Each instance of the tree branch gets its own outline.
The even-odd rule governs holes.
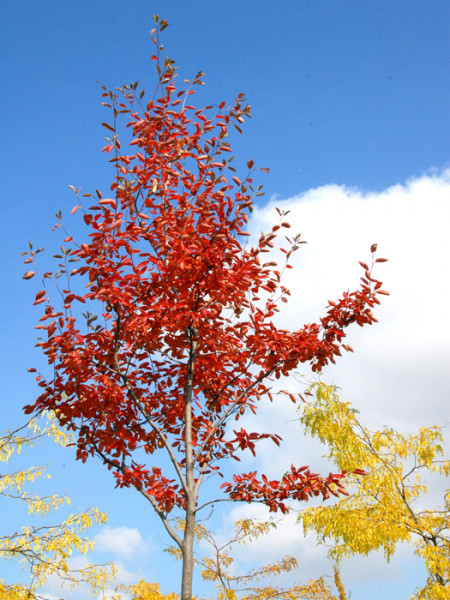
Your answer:
[[[126,374],[122,373],[118,359],[118,343],[120,327],[120,316],[116,313],[116,328],[114,344],[114,362],[116,370],[114,372],[121,378],[127,389],[133,401],[136,405],[144,418],[153,430],[157,433],[169,455],[170,459],[172,463],[185,493],[187,496],[188,490],[185,478],[180,468],[175,455],[164,433],[147,413],[141,401],[139,400],[130,384]]]
[[[182,541],[172,528],[169,523],[166,516],[157,504],[156,500],[141,487],[142,486],[133,486],[150,502],[156,513],[162,521],[165,528],[168,533],[182,550]],[[118,463],[118,462],[111,459],[100,450],[94,440],[90,440],[95,451],[104,461],[104,462],[123,473],[125,470],[125,466]]]
[[[199,449],[194,458],[195,463],[199,458],[211,439],[218,429],[232,413],[243,397],[252,389],[273,373],[277,365],[276,364],[256,378],[251,385],[248,386],[245,390],[241,392],[233,403],[229,407],[213,427],[206,437]],[[196,488],[196,492],[198,489],[198,482]]]

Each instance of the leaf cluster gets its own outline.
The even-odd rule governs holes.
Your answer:
[[[349,495],[338,500],[332,505],[314,507],[301,511],[299,517],[305,530],[318,533],[322,541],[331,543],[330,556],[338,560],[353,554],[367,554],[378,549],[382,550],[389,561],[400,542],[414,544],[415,553],[423,559],[428,573],[426,584],[413,598],[427,600],[448,598],[448,587],[450,583],[450,490],[446,491],[442,507],[433,509],[424,508],[424,500],[428,489],[422,478],[427,472],[447,477],[450,471],[450,461],[443,458],[442,432],[440,426],[422,428],[414,434],[404,435],[388,427],[372,432],[359,422],[357,412],[347,403],[340,400],[336,388],[320,383],[314,386],[315,398],[302,409],[301,420],[306,432],[320,439],[327,447],[327,455],[338,468],[348,472],[346,485]]]
[[[104,524],[107,516],[94,508],[82,512],[71,515],[58,524],[52,525],[28,525],[10,534],[6,533],[0,536],[0,559],[18,561],[29,576],[29,584],[13,584],[0,578],[0,595],[3,600],[37,600],[42,597],[39,593],[40,587],[52,576],[57,576],[62,584],[72,588],[82,583],[87,585],[90,594],[97,595],[113,578],[115,572],[113,566],[88,565],[79,569],[71,568],[70,559],[74,552],[84,555],[93,549],[93,544],[86,535],[86,530],[94,524]],[[7,502],[13,501],[25,504],[31,517],[47,516],[62,506],[71,504],[68,497],[56,495],[41,497],[31,493],[27,489],[37,478],[47,476],[43,467],[32,467],[28,469],[4,474],[0,477],[0,495]],[[6,432],[0,439],[0,461],[6,463],[15,455],[25,448],[31,449],[41,438],[50,437],[59,445],[66,446],[72,438],[57,427],[55,415],[48,413],[43,416],[40,424],[35,418],[19,429]]]

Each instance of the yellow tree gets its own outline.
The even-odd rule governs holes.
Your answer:
[[[428,490],[420,474],[431,473],[449,476],[450,460],[443,460],[442,433],[439,427],[422,428],[416,434],[404,435],[387,427],[373,433],[359,422],[357,410],[339,399],[336,388],[319,383],[314,386],[315,398],[303,408],[301,418],[306,431],[321,440],[328,448],[328,456],[340,470],[347,471],[346,486],[349,495],[332,504],[309,508],[300,512],[299,516],[305,531],[315,531],[321,540],[332,544],[329,555],[338,561],[353,554],[367,555],[372,551],[383,549],[387,561],[391,558],[400,542],[413,543],[415,554],[423,559],[427,570],[427,582],[412,598],[423,600],[449,600],[450,596],[450,490],[446,491],[442,508],[424,509],[424,498]]]
[[[213,535],[206,529],[200,527],[199,536],[207,541],[212,549],[211,555],[198,561],[202,567],[202,578],[215,582],[219,591],[218,600],[234,600],[238,597],[242,600],[268,600],[274,598],[282,600],[296,600],[301,598],[313,600],[336,600],[327,587],[323,578],[308,583],[304,585],[296,585],[289,587],[282,587],[271,584],[261,586],[260,581],[266,578],[275,576],[290,572],[298,566],[295,558],[291,556],[286,556],[274,563],[270,563],[256,568],[245,574],[239,574],[235,567],[233,552],[235,546],[246,545],[269,533],[272,528],[276,527],[275,522],[258,522],[251,519],[244,519],[236,522],[234,526],[234,533],[230,540],[219,545]]]
[[[42,524],[23,527],[17,531],[0,535],[0,559],[19,561],[23,569],[28,572],[28,583],[13,583],[0,579],[0,597],[4,600],[30,600],[42,598],[38,591],[50,576],[59,576],[62,585],[68,585],[71,589],[82,583],[86,583],[91,594],[98,594],[114,576],[114,566],[89,565],[80,569],[71,569],[69,560],[73,553],[85,554],[92,549],[94,543],[86,537],[85,531],[93,524],[101,524],[106,522],[106,515],[93,507],[85,511],[70,516],[57,525]],[[43,467],[31,467],[24,470],[0,474],[0,496],[3,504],[10,502],[19,502],[26,506],[33,522],[35,517],[45,517],[61,506],[71,504],[68,497],[57,495],[42,497],[30,493],[26,488],[37,479],[48,475]],[[57,427],[53,414],[47,414],[44,418],[44,424],[39,424],[36,419],[32,419],[22,427],[14,431],[7,431],[0,439],[0,462],[6,463],[23,449],[33,447],[36,442],[45,437],[53,438],[58,445],[65,446],[71,439]]]
[[[228,541],[219,543],[216,537],[203,524],[197,523],[195,531],[197,539],[203,541],[203,547],[208,546],[210,550],[206,556],[195,556],[195,563],[201,567],[201,575],[204,580],[215,583],[218,591],[217,600],[347,600],[338,569],[334,573],[334,580],[338,596],[334,595],[325,577],[310,580],[308,583],[282,587],[274,584],[273,577],[288,573],[298,566],[295,557],[285,556],[278,561],[255,568],[245,573],[240,573],[234,555],[237,547],[249,544],[268,534],[277,524],[273,521],[260,522],[253,519],[244,519],[236,522],[232,536]],[[178,596],[174,594],[165,595],[161,594],[159,585],[142,581],[137,585],[126,587],[120,586],[121,591],[132,592],[132,600],[177,600]],[[166,551],[177,559],[181,559],[181,551],[176,547],[170,547]],[[185,526],[183,519],[177,519],[175,527],[181,531]],[[265,585],[261,582],[270,577],[270,582]]]

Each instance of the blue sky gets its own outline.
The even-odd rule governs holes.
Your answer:
[[[302,319],[315,314],[331,294],[340,294],[360,273],[349,268],[364,258],[372,241],[386,240],[384,253],[399,260],[385,271],[397,295],[384,311],[385,324],[365,338],[359,334],[361,363],[344,363],[329,374],[358,405],[367,406],[367,417],[377,423],[379,398],[396,398],[380,404],[396,426],[420,426],[422,416],[444,421],[445,367],[450,357],[446,319],[438,319],[442,298],[449,288],[446,273],[449,250],[444,225],[448,222],[449,158],[449,4],[445,1],[402,0],[377,2],[292,0],[235,2],[177,1],[83,1],[3,2],[0,8],[3,94],[1,98],[0,125],[3,150],[1,165],[3,224],[1,273],[3,284],[0,336],[4,428],[22,422],[21,407],[37,395],[28,367],[43,364],[34,347],[37,312],[32,306],[34,286],[22,281],[23,267],[19,253],[27,248],[28,240],[57,252],[57,238],[49,233],[59,209],[68,216],[74,200],[68,184],[88,190],[109,188],[112,172],[101,151],[107,114],[100,106],[98,79],[111,87],[138,80],[150,91],[154,85],[149,34],[154,12],[171,22],[163,37],[166,53],[177,61],[181,76],[191,78],[199,70],[205,71],[205,86],[195,98],[199,105],[231,100],[244,91],[254,112],[242,135],[230,140],[239,161],[253,158],[258,165],[270,167],[270,174],[260,176],[266,192],[252,226],[267,225],[272,220],[271,203],[289,205],[305,238],[310,242],[298,273],[306,292],[299,296]],[[133,559],[118,555],[126,569],[160,581],[169,592],[172,574],[159,550],[165,534],[139,499],[129,492],[115,490],[101,465],[75,465],[70,456],[47,446],[33,454],[33,463],[52,461],[53,487],[68,492],[77,508],[92,504],[109,511],[111,527],[137,529],[143,542]],[[381,570],[369,574],[365,582],[348,580],[355,600],[383,597],[390,600],[410,593],[417,569],[406,551],[383,584]],[[407,361],[396,363],[406,335],[407,347],[421,349]],[[99,552],[104,561],[117,558],[110,549]],[[441,365],[439,381],[429,375],[435,364]],[[415,393],[417,405],[412,412],[404,408]],[[423,412],[423,394],[432,407]],[[296,319],[296,304],[287,315]],[[415,391],[404,387],[415,379]],[[300,279],[290,282],[294,290]],[[409,328],[414,322],[417,335]]]

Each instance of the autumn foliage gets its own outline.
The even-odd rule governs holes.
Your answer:
[[[330,577],[323,576],[302,584],[295,584],[288,586],[276,585],[276,580],[297,568],[297,561],[294,557],[287,555],[274,562],[260,565],[250,570],[241,571],[236,560],[236,552],[258,543],[277,528],[277,523],[273,520],[260,522],[253,519],[243,519],[235,522],[231,535],[228,540],[219,539],[202,524],[198,523],[194,528],[201,552],[196,554],[195,563],[201,574],[202,579],[215,584],[217,591],[217,600],[291,600],[347,600],[338,569],[334,567],[334,587],[330,581]],[[157,584],[140,581],[137,585],[119,586],[120,591],[132,593],[132,600],[178,600],[178,596],[172,593],[167,595],[162,594]],[[180,550],[174,546],[165,550],[177,559],[181,558]],[[183,520],[179,519],[175,525],[182,530],[184,526]],[[333,587],[337,590],[338,598],[333,591]],[[206,549],[208,554],[204,555]]]
[[[38,600],[44,598],[39,589],[51,578],[56,579],[62,588],[72,589],[82,585],[87,596],[97,597],[114,579],[116,573],[113,566],[87,564],[80,568],[74,568],[70,561],[73,555],[85,555],[93,549],[93,543],[86,535],[89,527],[106,523],[106,515],[94,508],[68,516],[57,525],[48,523],[43,519],[65,505],[70,505],[69,497],[56,494],[40,496],[29,491],[36,480],[48,477],[43,467],[32,467],[7,473],[2,464],[2,472],[0,476],[0,498],[7,508],[4,514],[8,516],[8,524],[11,530],[0,532],[0,561],[12,561],[20,564],[28,579],[28,583],[13,583],[0,576],[0,597],[4,600]],[[25,449],[29,450],[45,438],[52,438],[58,445],[65,446],[70,442],[70,438],[56,426],[54,415],[47,413],[40,422],[34,418],[17,430],[3,432],[0,436],[0,463],[6,464]],[[20,528],[14,525],[14,505],[23,505],[26,509],[30,523]]]
[[[305,531],[314,531],[321,541],[327,543],[330,557],[338,561],[355,554],[365,555],[381,549],[389,562],[400,543],[413,544],[415,554],[423,560],[427,573],[426,583],[409,600],[445,600],[449,598],[450,575],[450,490],[446,490],[440,507],[424,507],[428,491],[426,481],[430,474],[448,477],[450,473],[450,460],[444,458],[442,429],[438,426],[422,428],[413,434],[405,435],[388,427],[372,432],[360,422],[357,411],[347,402],[340,400],[336,388],[319,383],[314,388],[316,398],[303,407],[301,418],[306,433],[320,439],[327,447],[327,456],[337,468],[349,471],[346,486],[349,494],[332,504],[306,508],[298,514]]]
[[[197,511],[217,498],[266,504],[273,511],[288,511],[290,501],[343,492],[340,473],[322,477],[303,465],[273,481],[255,471],[235,474],[231,481],[223,483],[215,496],[202,497],[201,485],[206,475],[221,474],[221,462],[249,449],[255,456],[257,444],[266,438],[279,446],[281,439],[276,433],[256,433],[238,427],[240,416],[257,411],[260,400],[271,396],[271,381],[288,375],[306,363],[316,372],[350,348],[345,343],[346,329],[350,324],[368,325],[376,321],[371,311],[383,291],[368,265],[363,263],[364,274],[360,287],[328,305],[321,320],[290,331],[278,328],[274,319],[280,302],[286,302],[289,294],[280,277],[300,243],[300,236],[283,236],[290,226],[280,210],[280,223],[254,241],[246,229],[254,197],[262,192],[252,182],[257,172],[251,159],[242,177],[236,175],[227,134],[251,115],[243,94],[233,103],[197,108],[191,102],[194,86],[202,84],[201,72],[185,89],[178,89],[173,61],[162,58],[159,34],[167,22],[157,20],[153,34],[158,81],[155,93],[147,102],[137,83],[110,91],[103,87],[104,104],[112,113],[105,149],[116,172],[109,195],[97,191],[87,208],[78,193],[74,211],[81,211],[89,236],[81,243],[66,235],[56,272],[42,273],[43,289],[37,293],[35,303],[45,307],[38,327],[45,336],[38,343],[51,367],[50,376],[37,375],[41,393],[26,413],[54,410],[61,425],[75,433],[78,460],[97,455],[112,471],[119,487],[133,487],[147,498],[189,563]],[[179,508],[187,519],[183,538],[171,527],[167,516]],[[125,114],[132,141],[123,149],[119,140],[117,120]],[[280,265],[264,258],[277,243],[286,261]],[[55,302],[49,292],[52,279],[61,293],[61,303]],[[165,451],[171,468],[166,471],[155,455]],[[35,252],[31,247],[25,262],[35,263]],[[30,279],[37,269],[24,274]]]

